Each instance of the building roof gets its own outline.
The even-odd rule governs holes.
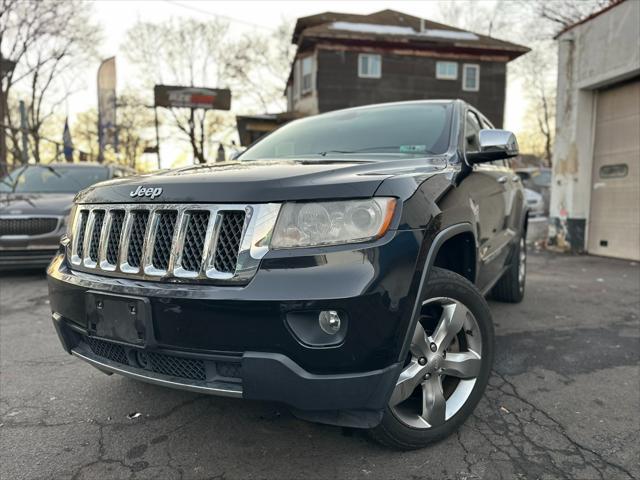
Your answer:
[[[321,39],[342,42],[370,42],[409,46],[414,49],[454,49],[458,50],[499,53],[506,56],[511,60],[529,51],[527,47],[409,15],[398,11],[387,9],[367,15],[326,12],[320,14],[299,18],[296,23],[292,39],[293,43],[303,46],[307,41],[316,42]]]

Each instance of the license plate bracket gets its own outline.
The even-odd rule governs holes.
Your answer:
[[[87,317],[87,329],[89,336],[95,337],[136,346],[145,346],[150,329],[150,305],[149,298],[126,296],[89,291],[86,295],[85,305]]]

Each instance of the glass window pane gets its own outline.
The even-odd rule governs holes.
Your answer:
[[[463,85],[463,89],[470,91],[477,91],[479,88],[479,66],[475,65],[464,65]]]
[[[450,139],[450,127],[453,107],[451,103],[410,105],[385,105],[332,112],[294,121],[280,128],[247,150],[240,158],[247,161],[260,159],[279,158],[286,156],[316,156],[324,152],[335,152],[340,158],[349,159],[349,154],[344,152],[371,152],[373,158],[405,158],[409,156],[424,156],[430,154],[442,154],[448,150]]]
[[[436,63],[436,78],[443,79],[457,79],[457,62],[452,62],[440,61]]]

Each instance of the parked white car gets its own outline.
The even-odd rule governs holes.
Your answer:
[[[529,214],[531,217],[544,216],[545,212],[545,204],[543,196],[539,193],[535,191],[528,188],[524,188],[526,201],[529,209]]]

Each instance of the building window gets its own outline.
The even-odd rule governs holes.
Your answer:
[[[313,56],[308,56],[301,59],[301,79],[302,77],[301,86],[301,93],[303,94],[311,92],[313,88],[312,81],[313,60]]]
[[[458,77],[458,64],[455,62],[441,61],[436,62],[436,79],[452,80],[456,80]]]
[[[360,54],[358,58],[358,76],[362,78],[381,78],[381,56],[377,54]]]
[[[480,81],[479,76],[480,66],[476,64],[463,64],[463,70],[462,89],[465,91],[479,91],[479,85]]]

